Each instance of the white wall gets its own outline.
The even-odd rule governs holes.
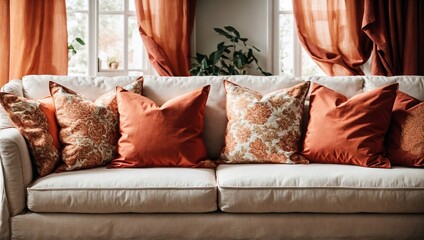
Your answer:
[[[213,30],[214,26],[222,28],[228,25],[235,27],[243,37],[247,37],[250,44],[255,46],[262,51],[256,54],[260,64],[263,68],[270,72],[272,71],[272,31],[272,9],[272,0],[197,0],[196,5],[196,14],[194,47],[197,52],[207,54],[215,50],[218,43],[225,39]]]

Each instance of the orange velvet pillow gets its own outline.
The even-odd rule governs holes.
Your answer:
[[[52,97],[50,96],[37,101],[41,103],[40,108],[44,113],[47,119],[48,124],[49,128],[49,132],[53,138],[53,142],[56,148],[59,150],[61,149],[61,145],[59,139],[59,128],[58,124],[56,120],[55,111],[55,107],[54,102]]]
[[[389,127],[392,109],[396,94],[398,84],[394,84],[378,88],[355,96],[350,99],[332,90],[318,84],[313,84],[310,100],[310,117],[304,142],[304,148],[302,154],[312,163],[327,163],[350,164],[368,167],[391,168],[390,162],[385,156],[384,137]]]
[[[55,116],[55,109],[53,101],[51,97],[47,97],[38,101],[17,96],[7,93],[0,93],[0,102],[16,128],[17,128],[28,143],[32,159],[40,177],[45,176],[53,172],[60,160],[60,149],[61,147],[58,138],[58,127]]]
[[[394,105],[390,127],[386,139],[386,149],[390,160],[393,165],[424,167],[424,103],[402,92],[398,91]]]
[[[121,137],[118,142],[117,157],[108,165],[111,168],[154,167],[209,167],[211,162],[206,160],[207,154],[205,146],[201,136],[203,129],[204,111],[210,88],[210,86],[207,86],[172,99],[160,106],[148,98],[126,91],[119,87],[117,89],[117,97]]]

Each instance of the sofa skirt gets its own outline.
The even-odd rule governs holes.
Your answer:
[[[424,214],[333,214],[281,213],[253,214],[239,214],[216,212],[212,213],[190,214],[86,214],[35,213],[29,212],[24,214],[13,217],[11,223],[12,239],[424,239]]]

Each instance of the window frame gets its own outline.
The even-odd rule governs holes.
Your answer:
[[[143,54],[146,68],[135,69],[129,68],[128,51],[129,46],[128,29],[128,18],[136,16],[136,12],[129,9],[129,0],[124,0],[124,9],[121,11],[100,11],[99,6],[101,0],[86,0],[88,3],[88,10],[73,10],[67,9],[67,12],[78,13],[83,13],[87,14],[88,24],[87,22],[88,30],[88,39],[84,39],[87,49],[87,76],[112,76],[129,75],[130,72],[140,72],[144,75],[149,74],[154,74],[153,68],[148,60],[147,53]],[[100,64],[100,60],[98,55],[99,51],[99,18],[101,14],[122,15],[124,18],[124,49],[123,69],[112,70],[108,69],[101,69]]]
[[[293,19],[293,25],[292,23],[293,33],[293,60],[292,58],[293,64],[293,71],[294,77],[302,77],[303,65],[303,51],[297,32],[294,18],[293,14],[293,10],[280,10],[279,0],[273,0],[273,6],[274,26],[273,32],[274,46],[275,49],[273,59],[274,63],[273,65],[275,74],[280,75],[281,73],[280,68],[280,58],[279,54],[280,50],[279,38],[280,28],[280,16],[284,14],[285,15],[292,15]],[[319,66],[315,66],[320,70]]]

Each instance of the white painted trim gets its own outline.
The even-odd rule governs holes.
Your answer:
[[[266,65],[266,69],[264,70],[274,73],[273,68],[273,48],[274,36],[273,31],[274,33],[273,22],[273,18],[274,14],[273,7],[274,0],[267,0],[267,19],[266,23],[267,27],[267,35],[266,33],[267,39],[267,45],[266,52],[267,50]]]
[[[128,75],[128,47],[129,43],[128,34],[128,16],[129,18],[128,11],[128,0],[127,0],[125,1],[124,2],[124,57],[123,61],[124,66],[123,68],[125,75]]]
[[[88,74],[89,76],[93,76],[97,75],[97,68],[98,62],[93,60],[96,59],[97,53],[97,48],[92,46],[97,46],[96,41],[97,43],[97,33],[96,35],[97,29],[96,24],[97,20],[96,18],[96,14],[89,14],[95,12],[94,9],[98,8],[97,7],[97,1],[89,1],[88,10],[88,57],[87,61],[88,67]]]
[[[294,15],[293,18],[293,31],[294,55],[293,53],[294,59],[293,58],[294,66],[294,76],[297,77],[301,77],[302,75],[302,48],[299,41],[296,29]]]
[[[273,43],[272,65],[272,73],[276,75],[280,75],[279,51],[280,47],[279,44],[279,1],[277,0],[273,0],[273,9],[272,13],[273,25],[272,31],[273,29],[273,34],[272,36],[273,40],[272,45]]]

